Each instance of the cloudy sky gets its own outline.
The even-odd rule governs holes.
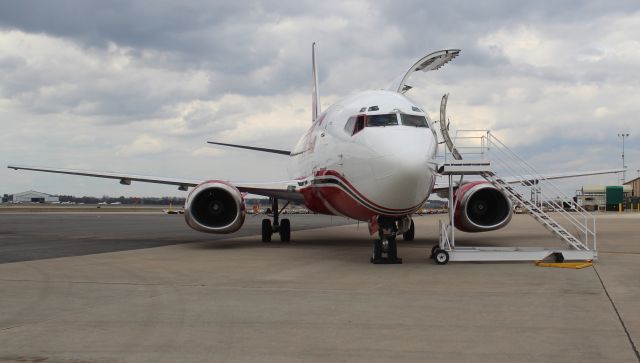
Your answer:
[[[0,1],[0,194],[32,189],[54,194],[151,196],[184,194],[171,187],[139,184],[126,187],[111,180],[11,171],[4,167],[10,163],[195,178],[212,177],[237,181],[286,180],[286,157],[208,146],[207,139],[289,149],[310,123],[310,48],[313,41],[319,42],[320,91],[323,107],[355,91],[382,88],[421,56],[441,48],[462,48],[461,56],[439,71],[415,75],[410,82],[416,87],[407,94],[423,105],[436,120],[441,94],[450,92],[449,111],[453,128],[491,129],[542,172],[619,168],[622,143],[616,134],[627,131],[626,150],[629,179],[637,176],[640,168],[640,5],[637,1],[479,1],[280,1],[270,5],[260,1],[126,1]],[[576,180],[564,186],[572,190],[583,184],[616,183],[617,176]]]

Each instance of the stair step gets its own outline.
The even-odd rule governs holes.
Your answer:
[[[516,189],[504,180],[491,171],[488,171],[481,174],[485,179],[508,196],[509,196],[514,203],[518,203],[527,209],[527,212],[546,228],[559,237],[574,248],[579,249],[587,249],[586,245],[566,230],[536,204],[526,198]],[[565,211],[554,208],[554,211],[561,213],[566,213]],[[585,224],[584,228],[586,231],[590,231],[589,229]],[[522,184],[526,187],[531,185]]]

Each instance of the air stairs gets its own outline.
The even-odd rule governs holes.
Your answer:
[[[456,147],[448,146],[443,156],[444,160],[439,169],[440,174],[449,177],[449,217],[447,222],[440,222],[440,236],[439,245],[434,247],[432,256],[437,263],[442,264],[452,261],[479,261],[540,260],[552,258],[557,261],[570,260],[590,260],[597,259],[595,217],[585,210],[526,162],[518,156],[488,130],[458,130],[450,143]],[[565,243],[566,247],[562,248],[518,247],[468,247],[456,246],[455,242],[453,205],[454,187],[458,184],[465,182],[464,177],[484,179],[492,184],[510,199],[514,207],[523,209],[548,230]],[[459,181],[454,181],[454,177],[460,177]],[[437,255],[438,250],[446,252]],[[500,175],[509,175],[508,179]]]

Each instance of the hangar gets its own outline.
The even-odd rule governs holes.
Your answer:
[[[53,196],[48,194],[31,190],[26,192],[18,193],[13,195],[13,203],[55,203],[59,202],[59,198],[57,196]]]

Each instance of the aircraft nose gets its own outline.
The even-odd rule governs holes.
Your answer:
[[[435,149],[435,141],[429,131],[415,128],[403,128],[397,132],[390,133],[384,137],[377,140],[371,145],[371,149],[377,155],[378,163],[382,168],[377,169],[376,175],[386,175],[392,172],[408,172],[427,167],[427,163]]]
[[[394,204],[396,208],[407,208],[415,206],[427,197],[428,186],[432,183],[434,176],[428,162],[435,152],[435,140],[429,130],[409,128],[404,128],[376,141],[371,150],[376,155],[372,167],[376,185],[381,190],[387,195],[388,202]]]

